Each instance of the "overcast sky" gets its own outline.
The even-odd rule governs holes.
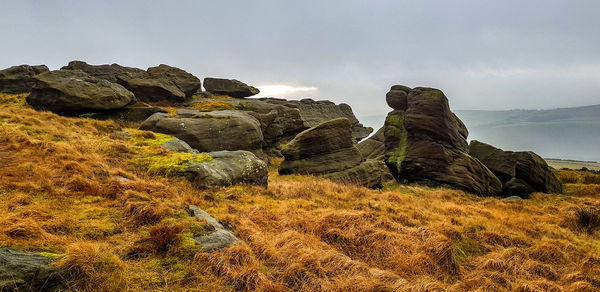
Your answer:
[[[55,70],[75,59],[94,64],[116,63],[143,68],[163,63],[179,67],[201,78],[214,77],[235,78],[258,87],[266,94],[293,98],[310,97],[349,103],[359,116],[387,113],[385,94],[392,84],[435,87],[445,92],[453,109],[541,109],[600,104],[600,1],[553,0],[453,1],[347,1],[304,0],[300,1],[148,1],[14,1],[0,0],[0,26],[2,30],[0,50],[0,68],[20,64],[45,64]]]

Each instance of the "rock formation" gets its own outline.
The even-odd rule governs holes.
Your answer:
[[[190,100],[193,95],[201,86],[201,81],[193,75],[181,69],[162,64],[158,66],[149,68],[146,72],[136,73],[129,73],[118,75],[118,82],[134,93],[139,100],[148,102],[165,101],[176,103],[182,103]]]
[[[386,96],[387,103],[395,109],[387,115],[384,128],[385,146],[385,162],[395,179],[400,182],[412,182],[435,186],[445,185],[482,195],[496,195],[500,193],[502,187],[500,182],[489,169],[479,161],[468,154],[468,147],[466,139],[468,133],[465,126],[449,109],[447,98],[440,90],[429,88],[416,88],[411,90],[407,87],[401,86],[393,86]]]
[[[268,187],[268,171],[266,162],[260,159],[250,152],[238,150],[240,151],[219,151],[206,153],[214,158],[210,161],[201,163],[195,162],[189,162],[186,167],[186,175],[195,187],[200,188],[224,187],[239,184],[244,184]]]
[[[82,71],[78,70],[57,70],[43,73],[35,76],[36,84],[33,88],[31,94],[27,97],[27,101],[33,108],[48,110],[61,113],[71,113],[104,110],[119,109],[133,102],[136,99],[132,93],[120,85],[101,79],[93,77]]]
[[[142,104],[132,104],[134,105],[129,105],[122,108],[108,111],[91,112],[79,115],[80,117],[91,118],[101,120],[113,120],[127,122],[141,122],[145,120],[151,116],[156,113],[167,113],[167,111],[161,108],[157,107],[150,106]]]
[[[207,78],[204,78],[204,87],[206,91],[213,94],[222,95],[227,95],[236,98],[242,98],[251,96],[255,95],[259,93],[259,89],[256,88],[234,79]]]
[[[381,186],[381,171],[384,165],[378,160],[364,160],[353,139],[349,120],[345,118],[338,118],[320,124],[302,132],[284,147],[282,151],[284,159],[279,168],[279,173],[283,175],[288,174],[306,174],[320,176],[339,181],[348,181],[371,187]]]
[[[311,99],[294,100],[290,100],[271,98],[264,98],[263,101],[275,104],[285,105],[285,106],[298,109],[302,118],[308,127],[312,127],[326,121],[342,117],[348,119],[352,126],[352,137],[357,141],[359,141],[370,135],[374,130],[370,127],[364,127],[357,119],[349,105],[343,103],[338,105],[330,101],[315,101]]]
[[[0,291],[52,291],[62,285],[64,281],[59,269],[49,266],[52,261],[42,255],[17,251],[3,247],[0,250]]]
[[[120,84],[134,93],[138,100],[148,102],[166,101],[176,103],[188,102],[194,94],[201,88],[201,81],[193,75],[181,69],[174,67],[162,64],[158,66],[149,68],[145,71],[141,69],[121,66],[117,64],[105,65],[91,65],[81,61],[72,61],[60,70],[81,70],[96,78],[103,79],[111,82]]]
[[[562,193],[562,185],[552,170],[543,159],[533,152],[520,152],[504,151],[487,144],[474,140],[469,144],[469,154],[478,159],[487,167],[499,178],[503,185],[503,194],[507,196],[516,195],[522,196],[527,195],[533,192],[556,193]]]
[[[106,80],[114,83],[118,83],[118,76],[129,73],[132,74],[144,73],[145,71],[139,68],[125,67],[117,64],[93,65],[88,64],[82,61],[70,61],[67,66],[63,66],[60,70],[79,70],[83,71],[92,76],[97,78]]]
[[[36,81],[33,77],[41,73],[49,71],[48,67],[44,65],[35,66],[23,65],[15,66],[0,71],[0,92],[14,94],[31,92],[32,89],[36,82]]]
[[[234,111],[228,110],[224,111],[202,112],[195,110],[179,110],[178,113],[183,114],[172,117],[166,114],[156,113],[142,123],[140,129],[171,135],[180,139],[187,143],[193,148],[201,152],[205,152],[225,150],[245,150],[250,151],[263,158],[262,146],[263,138],[260,122],[252,116],[241,111]]]

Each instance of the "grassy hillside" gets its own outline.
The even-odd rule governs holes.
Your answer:
[[[305,176],[279,176],[276,171],[277,160],[272,161],[269,189],[241,186],[212,190],[195,190],[187,180],[172,175],[177,169],[178,156],[159,147],[166,136],[132,129],[138,125],[63,117],[30,109],[22,103],[24,96],[2,95],[0,102],[0,245],[39,252],[55,260],[53,264],[69,272],[68,288],[75,290],[99,290],[218,291],[241,290],[284,291],[290,290],[325,291],[471,290],[560,291],[592,291],[600,289],[600,176],[563,170],[559,175],[566,184],[566,195],[533,194],[530,200],[514,201],[479,197],[454,190],[389,184],[382,190],[373,190]],[[193,203],[209,213],[234,232],[242,242],[219,252],[205,254],[192,238],[210,231],[208,225],[189,216],[185,208]],[[124,138],[121,131],[129,132],[133,138]]]

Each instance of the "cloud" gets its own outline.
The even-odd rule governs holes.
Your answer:
[[[260,96],[269,97],[295,97],[302,96],[316,92],[319,88],[312,86],[304,87],[306,86],[294,86],[278,84],[268,85],[257,86],[260,90]]]

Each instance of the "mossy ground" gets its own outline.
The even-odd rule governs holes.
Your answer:
[[[312,291],[372,291],[433,290],[594,291],[600,289],[600,231],[582,225],[582,219],[600,206],[600,184],[581,184],[578,178],[566,184],[565,195],[533,194],[530,199],[516,202],[476,196],[455,190],[391,184],[380,190],[338,184],[309,176],[278,176],[275,165],[271,167],[269,189],[244,186],[236,186],[214,190],[198,190],[182,177],[169,177],[139,166],[139,158],[156,156],[166,157],[172,153],[157,146],[169,137],[133,131],[133,139],[114,134],[125,129],[117,123],[59,116],[3,101],[0,110],[0,245],[46,253],[68,273],[68,289],[90,291],[156,290],[161,291],[223,291],[242,290],[277,291],[295,290]],[[234,232],[242,242],[220,252],[204,253],[191,238],[211,232],[210,226],[188,215],[186,208],[191,203],[205,210]],[[116,177],[124,177],[130,180],[123,182]]]

